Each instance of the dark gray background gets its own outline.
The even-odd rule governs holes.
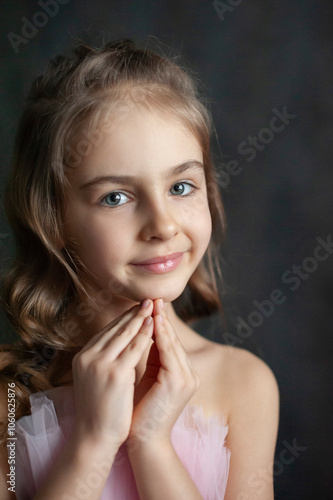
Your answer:
[[[298,290],[291,291],[292,283],[283,282],[282,275],[296,265],[309,265],[319,237],[325,240],[331,233],[333,180],[331,160],[333,143],[331,121],[333,106],[332,83],[332,2],[303,0],[231,0],[219,3],[230,6],[221,19],[211,1],[73,1],[60,5],[59,12],[26,43],[19,44],[15,52],[7,36],[10,32],[22,36],[23,16],[30,20],[42,8],[36,1],[14,1],[2,3],[1,26],[1,197],[8,171],[15,128],[31,81],[44,67],[49,57],[66,50],[77,36],[98,43],[127,36],[144,45],[148,36],[155,36],[164,44],[182,55],[186,63],[204,83],[211,106],[224,161],[237,160],[242,171],[231,177],[223,193],[228,222],[228,235],[224,252],[225,260],[224,269],[227,282],[225,300],[228,336],[216,318],[198,324],[200,331],[219,342],[238,339],[236,344],[257,354],[271,366],[278,380],[281,396],[281,419],[276,451],[275,484],[276,499],[333,499],[332,468],[332,287],[333,255],[318,263],[317,269],[300,279]],[[249,154],[241,154],[237,147],[250,136],[269,137],[261,129],[268,127],[275,107],[281,112],[284,106],[295,117],[248,163]],[[256,308],[254,301],[268,300],[273,289],[280,289],[286,299],[245,339],[237,336],[236,323],[238,316],[247,322]],[[12,241],[6,221],[1,214],[0,230],[1,270],[12,254]],[[296,441],[297,446],[305,447],[291,464],[283,463],[283,450]],[[10,341],[12,337],[6,321],[1,319],[2,341]]]

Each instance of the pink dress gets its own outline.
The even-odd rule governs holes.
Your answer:
[[[40,487],[69,436],[73,427],[75,410],[72,386],[65,386],[30,395],[31,415],[23,417],[16,422],[16,495],[18,500],[31,500]],[[205,417],[201,406],[187,405],[174,426],[171,437],[174,449],[195,483],[204,500],[224,500],[229,468],[230,452],[224,444],[228,429],[219,416],[213,415]],[[102,493],[101,500],[139,500],[134,477],[124,444],[118,452]],[[77,498],[87,498],[87,486],[93,487],[102,478],[102,464],[94,464],[91,472],[82,484],[78,484]]]

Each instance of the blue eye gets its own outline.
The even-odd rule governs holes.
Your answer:
[[[192,193],[194,186],[186,182],[178,182],[180,183],[176,183],[170,190],[171,193],[175,195],[181,195],[186,196]]]
[[[112,192],[110,193],[104,197],[101,203],[105,205],[110,206],[112,207],[121,205],[125,203],[129,199],[124,193],[118,192]]]

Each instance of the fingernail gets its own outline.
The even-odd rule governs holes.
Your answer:
[[[164,309],[164,301],[162,298],[160,301],[161,308]]]
[[[150,325],[152,321],[152,317],[150,316],[146,318],[145,317],[144,324],[145,325]]]
[[[141,308],[144,309],[142,308],[146,308],[148,307],[150,303],[150,299],[145,299],[142,303]]]

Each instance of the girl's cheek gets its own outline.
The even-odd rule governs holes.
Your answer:
[[[211,225],[211,217],[207,198],[203,197],[198,198],[194,201],[192,205],[187,206],[184,212],[185,217],[186,217],[192,222],[198,221],[196,222],[200,224],[201,222],[206,224]]]
[[[210,239],[211,234],[212,232],[212,223],[211,214],[208,205],[208,203],[201,212],[197,212],[195,219],[194,218],[193,222],[198,229],[204,239],[204,237]]]

